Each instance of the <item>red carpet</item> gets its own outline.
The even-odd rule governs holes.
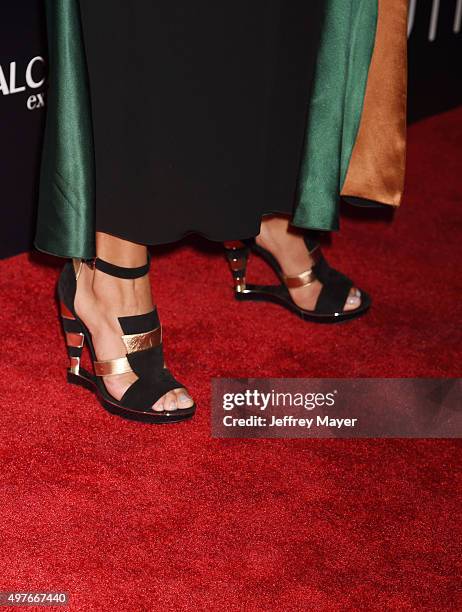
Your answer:
[[[374,308],[364,319],[341,326],[328,327],[305,324],[277,306],[235,303],[220,248],[193,240],[177,248],[162,248],[153,273],[158,305],[164,326],[168,364],[181,380],[186,381],[200,406],[194,421],[177,426],[151,427],[126,422],[106,414],[88,392],[65,385],[65,356],[52,298],[57,269],[44,258],[24,255],[0,262],[2,283],[0,328],[2,343],[1,590],[67,590],[72,596],[71,611],[262,610],[429,610],[461,610],[460,594],[460,441],[362,440],[269,441],[211,440],[209,422],[210,377],[215,376],[246,377],[451,377],[460,375],[461,221],[462,178],[461,173],[462,109],[419,123],[410,129],[408,185],[405,203],[392,222],[371,212],[349,211],[327,254],[332,261],[374,296]],[[262,278],[268,274],[255,263],[251,268]]]

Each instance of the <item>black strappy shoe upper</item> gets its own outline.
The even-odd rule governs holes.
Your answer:
[[[269,301],[282,305],[303,319],[311,322],[330,323],[345,321],[359,317],[367,311],[371,303],[370,297],[361,290],[361,304],[355,309],[344,311],[345,303],[353,286],[353,282],[343,274],[330,266],[322,254],[319,243],[305,237],[306,246],[314,262],[313,267],[297,275],[291,276],[284,274],[277,260],[270,252],[256,244],[254,239],[241,241],[225,242],[225,248],[228,261],[234,280],[235,297],[240,300],[252,300]],[[247,264],[250,252],[262,258],[275,272],[281,281],[279,285],[263,285],[247,284],[246,279],[246,272]],[[322,288],[314,310],[307,310],[300,307],[295,303],[290,294],[289,289],[310,285],[316,279],[322,283]]]
[[[68,370],[68,381],[89,389],[96,393],[102,406],[111,413],[128,419],[150,423],[169,423],[181,421],[192,417],[195,412],[195,405],[187,408],[170,411],[157,412],[152,409],[153,404],[169,391],[184,387],[173,376],[165,366],[162,345],[162,330],[156,309],[146,314],[118,318],[123,333],[121,337],[127,351],[125,357],[106,361],[97,360],[89,330],[75,312],[74,303],[78,275],[84,262],[80,261],[76,272],[73,262],[66,263],[58,282],[58,295],[70,366]],[[113,276],[126,279],[133,279],[142,277],[149,272],[149,262],[144,266],[137,268],[125,268],[113,265],[98,258],[90,263],[99,270]],[[102,377],[125,373],[134,372],[138,378],[127,390],[121,399],[117,400],[108,393]],[[86,340],[93,362],[94,375],[81,366],[81,355]]]

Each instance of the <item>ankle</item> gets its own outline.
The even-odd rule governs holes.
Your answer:
[[[93,294],[97,305],[107,312],[113,312],[118,314],[118,316],[129,316],[149,312],[153,307],[149,277],[144,277],[137,279],[123,279],[112,277],[97,270],[95,272],[92,286]]]
[[[304,241],[302,232],[296,228],[290,226],[288,220],[283,217],[273,217],[262,222],[260,234],[256,238],[256,243],[270,252],[279,262],[286,274],[297,274],[309,268],[313,263]]]
[[[257,244],[269,250],[284,250],[288,245],[292,244],[301,238],[301,233],[298,229],[291,226],[287,217],[279,216],[268,216],[262,221],[259,234],[256,238]]]
[[[148,276],[135,279],[122,279],[110,276],[98,270],[92,270],[85,265],[77,281],[77,291],[75,301],[76,312],[83,317],[96,315],[100,318],[116,318],[120,316],[129,316],[146,313],[153,309],[150,281]]]

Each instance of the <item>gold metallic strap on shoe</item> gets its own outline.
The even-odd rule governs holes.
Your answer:
[[[106,376],[117,375],[131,372],[133,371],[126,357],[104,361],[94,361],[94,369],[96,376]]]
[[[121,337],[126,347],[127,353],[133,353],[138,352],[159,346],[162,341],[162,328],[160,327],[144,333],[122,335]],[[98,376],[109,376],[127,373],[133,371],[127,358],[124,357],[105,361],[94,361],[95,374]]]
[[[135,334],[125,335],[121,336],[128,353],[131,353],[149,349],[160,345],[162,341],[162,328],[160,327],[148,332]]]
[[[307,286],[313,283],[316,279],[315,275],[312,268],[308,270],[297,275],[288,275],[282,274],[283,281],[287,288],[291,289],[301,287]]]
[[[319,244],[315,244],[314,247],[309,249],[310,255],[313,261],[313,267],[297,275],[288,275],[282,274],[283,280],[287,288],[296,288],[300,287],[307,286],[313,283],[317,278],[313,270],[314,266],[318,263],[321,257],[321,250]]]

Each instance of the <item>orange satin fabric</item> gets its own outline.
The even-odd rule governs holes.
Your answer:
[[[407,0],[379,0],[379,7],[376,40],[370,67],[363,110],[359,129],[345,181],[341,192],[343,196],[354,196],[395,206],[400,204],[404,186],[406,147],[407,54]]]

